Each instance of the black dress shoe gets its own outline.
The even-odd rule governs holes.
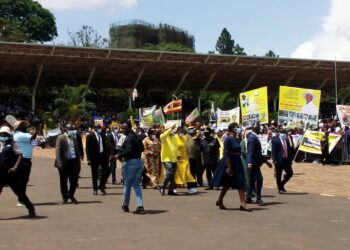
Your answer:
[[[137,208],[134,212],[134,214],[139,214],[144,215],[145,214],[144,207],[142,206],[138,207]]]
[[[220,201],[216,201],[216,206],[220,207],[219,208],[219,209],[224,210],[226,210],[226,208],[223,204],[223,203],[218,202]]]
[[[173,196],[177,196],[178,194],[174,192],[168,192],[168,195]]]
[[[68,202],[68,198],[63,198],[62,204],[67,204]]]
[[[107,195],[107,193],[104,188],[100,188],[100,192],[101,191],[103,195]]]
[[[73,196],[72,195],[69,199],[73,202],[71,203],[77,204],[78,204],[78,203],[77,199]]]
[[[206,190],[213,190],[213,188],[214,187],[210,186],[206,188],[204,189]]]
[[[252,210],[248,208],[241,206],[240,207],[240,211],[251,212],[252,212]]]
[[[265,206],[265,203],[260,199],[261,200],[257,200],[256,203],[257,204],[260,206]]]
[[[128,206],[127,206],[123,204],[122,203],[121,207],[124,212],[129,212],[129,210]]]
[[[246,198],[245,203],[250,204],[251,204],[253,203],[252,199],[247,199]]]
[[[28,214],[29,218],[36,218],[36,213],[34,209],[27,211],[29,212],[29,216]]]
[[[98,193],[97,189],[96,191],[95,189],[93,192],[93,195],[97,195]]]

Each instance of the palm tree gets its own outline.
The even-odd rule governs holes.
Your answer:
[[[59,118],[72,121],[73,122],[77,121],[81,118],[89,118],[89,111],[96,109],[96,105],[86,99],[90,95],[93,93],[90,88],[86,85],[81,85],[76,87],[72,86],[65,85],[61,92],[60,96],[54,100],[55,104],[57,107],[54,112]]]

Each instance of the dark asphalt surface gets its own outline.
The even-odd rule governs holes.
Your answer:
[[[350,200],[345,198],[325,197],[314,194],[294,193],[279,195],[275,189],[263,189],[266,206],[262,207],[252,204],[253,213],[239,211],[239,200],[237,191],[229,191],[224,202],[228,210],[219,210],[214,204],[220,192],[201,189],[199,195],[160,196],[159,191],[148,189],[143,191],[147,215],[135,215],[131,213],[123,213],[120,208],[122,200],[122,187],[108,184],[107,196],[93,196],[89,168],[83,164],[82,177],[75,197],[81,202],[77,205],[70,204],[64,205],[60,204],[59,180],[57,171],[53,166],[53,159],[35,158],[33,162],[32,174],[28,189],[28,195],[36,206],[38,219],[28,219],[26,208],[16,206],[16,198],[9,188],[5,188],[0,198],[0,249],[153,249],[318,249],[350,249]],[[135,210],[134,197],[132,192],[131,210]],[[179,193],[186,192],[186,189],[178,189]]]

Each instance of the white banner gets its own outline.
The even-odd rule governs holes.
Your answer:
[[[217,128],[222,129],[227,129],[229,124],[234,123],[240,124],[239,123],[240,115],[240,109],[238,106],[237,108],[233,108],[235,109],[225,111],[218,108],[216,112],[217,116]]]

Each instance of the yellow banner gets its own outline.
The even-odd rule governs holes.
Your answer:
[[[311,131],[307,130],[304,135],[303,138],[303,139],[299,148],[300,151],[302,151],[315,154],[322,154],[321,147],[321,140],[324,135],[324,133],[323,132]]]
[[[301,88],[290,87],[284,86],[280,86],[279,101],[279,110],[278,119],[280,124],[287,124],[287,127],[294,128],[296,127],[301,128],[313,128],[317,127],[319,110],[321,95],[321,90],[313,90]]]
[[[323,132],[311,131],[307,130],[304,135],[299,150],[302,151],[315,154],[322,154],[321,147],[321,141],[322,137],[326,134]],[[341,138],[341,135],[337,134],[329,134],[328,139],[329,149],[329,153],[331,153]]]
[[[245,92],[240,94],[240,102],[242,117],[242,123],[243,127],[247,127],[255,125],[259,123],[262,124],[268,124],[268,102],[267,87],[260,88]]]

